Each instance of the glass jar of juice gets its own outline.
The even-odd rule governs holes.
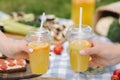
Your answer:
[[[27,45],[33,49],[33,51],[30,55],[29,53],[30,68],[32,73],[35,74],[43,74],[47,72],[49,64],[49,59],[50,45],[50,37],[49,33],[45,30],[40,31],[34,30],[36,31],[31,31],[31,33],[26,36],[26,40],[30,43]]]
[[[88,66],[90,57],[89,55],[85,56],[84,56],[79,53],[81,49],[82,50],[83,49],[92,47],[92,45],[89,41],[90,37],[91,39],[92,37],[93,36],[91,27],[84,25],[86,26],[82,26],[83,28],[82,27],[82,32],[78,29],[80,28],[72,28],[68,31],[67,36],[67,38],[69,42],[69,47],[68,45],[70,58],[71,69],[76,72],[83,72],[87,71],[89,64]]]
[[[80,7],[84,8],[83,9],[82,20],[83,24],[87,24],[88,25],[93,26],[93,20],[95,8],[95,0],[72,0],[72,9],[71,12],[72,10],[71,15],[72,20],[76,23],[74,24],[79,24],[79,19],[80,11]]]
[[[90,74],[88,75],[102,73],[106,70],[105,69],[102,65],[98,64],[97,63],[95,67],[92,67],[88,65],[89,63],[89,61],[92,60],[92,56],[90,60],[90,55],[89,57],[89,55],[84,56],[80,54],[80,50],[87,48],[93,47],[92,46],[92,45],[89,41],[90,39],[94,40],[98,40],[95,38],[97,37],[93,32],[92,28],[90,26],[86,25],[82,25],[82,31],[80,31],[80,29],[78,27],[74,26],[69,29],[67,34],[66,36],[69,43],[68,44],[68,48],[70,59],[70,61],[71,69],[76,72],[81,72],[83,73],[84,71],[84,74]]]
[[[80,53],[80,50],[87,48],[90,48],[92,46],[90,42],[88,41],[92,36],[92,31],[91,27],[90,27],[86,25],[81,27],[84,27],[82,28],[82,32],[78,29],[80,28],[75,27],[77,28],[72,28],[68,31],[67,36],[67,38],[69,42],[69,47],[68,45],[70,58],[71,69],[76,72],[83,72],[87,71],[88,67],[88,65],[90,57],[89,55],[86,56],[80,55],[79,51]]]

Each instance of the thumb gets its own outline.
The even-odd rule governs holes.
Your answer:
[[[28,47],[24,48],[24,51],[28,53],[32,53],[33,51],[33,49]]]
[[[83,55],[91,55],[96,54],[96,50],[93,48],[85,48],[87,49],[80,50],[80,54]]]
[[[22,44],[26,45],[23,47],[22,45],[22,49],[24,52],[31,53],[33,52],[33,49],[27,46],[28,43],[24,40],[21,40],[21,44]]]

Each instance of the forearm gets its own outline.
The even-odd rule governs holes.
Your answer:
[[[8,38],[0,31],[0,45],[2,43],[9,42]]]
[[[9,40],[0,30],[0,52],[4,53],[2,52],[7,50],[7,46],[10,44],[7,44],[11,42]]]

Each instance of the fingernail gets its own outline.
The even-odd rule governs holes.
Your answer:
[[[83,49],[82,51],[81,49],[80,54],[85,55],[85,51]]]
[[[29,52],[32,53],[33,51],[32,47],[31,49],[30,47]]]

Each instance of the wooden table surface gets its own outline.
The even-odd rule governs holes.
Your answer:
[[[20,39],[24,39],[25,36],[23,35],[13,34],[9,33],[5,33],[6,36],[10,38]]]
[[[6,36],[10,38],[20,39],[24,39],[26,37],[23,35],[13,34],[9,33],[5,33]],[[51,43],[54,44],[61,44],[62,43],[67,39],[63,38],[62,39],[58,41],[53,39]]]

